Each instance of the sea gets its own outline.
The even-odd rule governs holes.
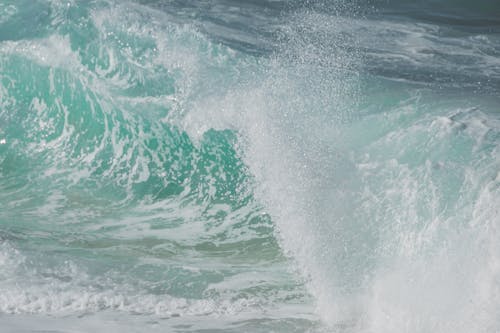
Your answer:
[[[0,333],[160,332],[191,333],[496,333],[500,332],[500,1],[491,0],[0,0]]]

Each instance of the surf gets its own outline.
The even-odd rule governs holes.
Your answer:
[[[108,330],[184,330],[333,332],[448,332],[495,331],[498,327],[498,235],[500,119],[498,115],[498,29],[484,9],[454,8],[466,23],[452,19],[446,7],[433,2],[412,12],[412,4],[376,4],[376,8],[314,2],[174,3],[162,1],[127,1],[62,2],[52,1],[3,2],[0,7],[0,319],[9,329]],[[481,25],[470,13],[485,19]]]

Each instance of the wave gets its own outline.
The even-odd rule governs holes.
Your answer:
[[[496,36],[480,31],[464,31],[436,22],[397,21],[391,13],[374,16],[345,15],[346,5],[298,4],[251,2],[216,21],[214,17],[231,12],[225,3],[176,5],[169,2],[112,2],[69,3],[54,0],[18,3],[0,8],[4,13],[0,38],[0,193],[0,237],[0,314],[9,315],[99,316],[104,314],[174,320],[178,317],[221,319],[224,330],[235,314],[241,327],[286,329],[296,324],[303,331],[382,332],[449,332],[494,331],[500,326],[496,309],[500,302],[497,223],[500,200],[500,128],[495,91],[498,81]],[[38,12],[25,28],[18,27]],[[252,11],[252,20],[240,19]],[[264,23],[254,30],[253,20]]]

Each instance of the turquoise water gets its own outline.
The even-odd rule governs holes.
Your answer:
[[[498,332],[500,325],[500,7],[489,1],[447,3],[443,1],[350,3],[344,2],[221,1],[0,0],[0,332]]]

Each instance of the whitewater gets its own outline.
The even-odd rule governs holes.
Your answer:
[[[186,1],[166,0],[0,0],[0,332],[182,332],[445,333],[500,332],[500,5],[494,1],[408,0],[337,1],[235,0]]]

